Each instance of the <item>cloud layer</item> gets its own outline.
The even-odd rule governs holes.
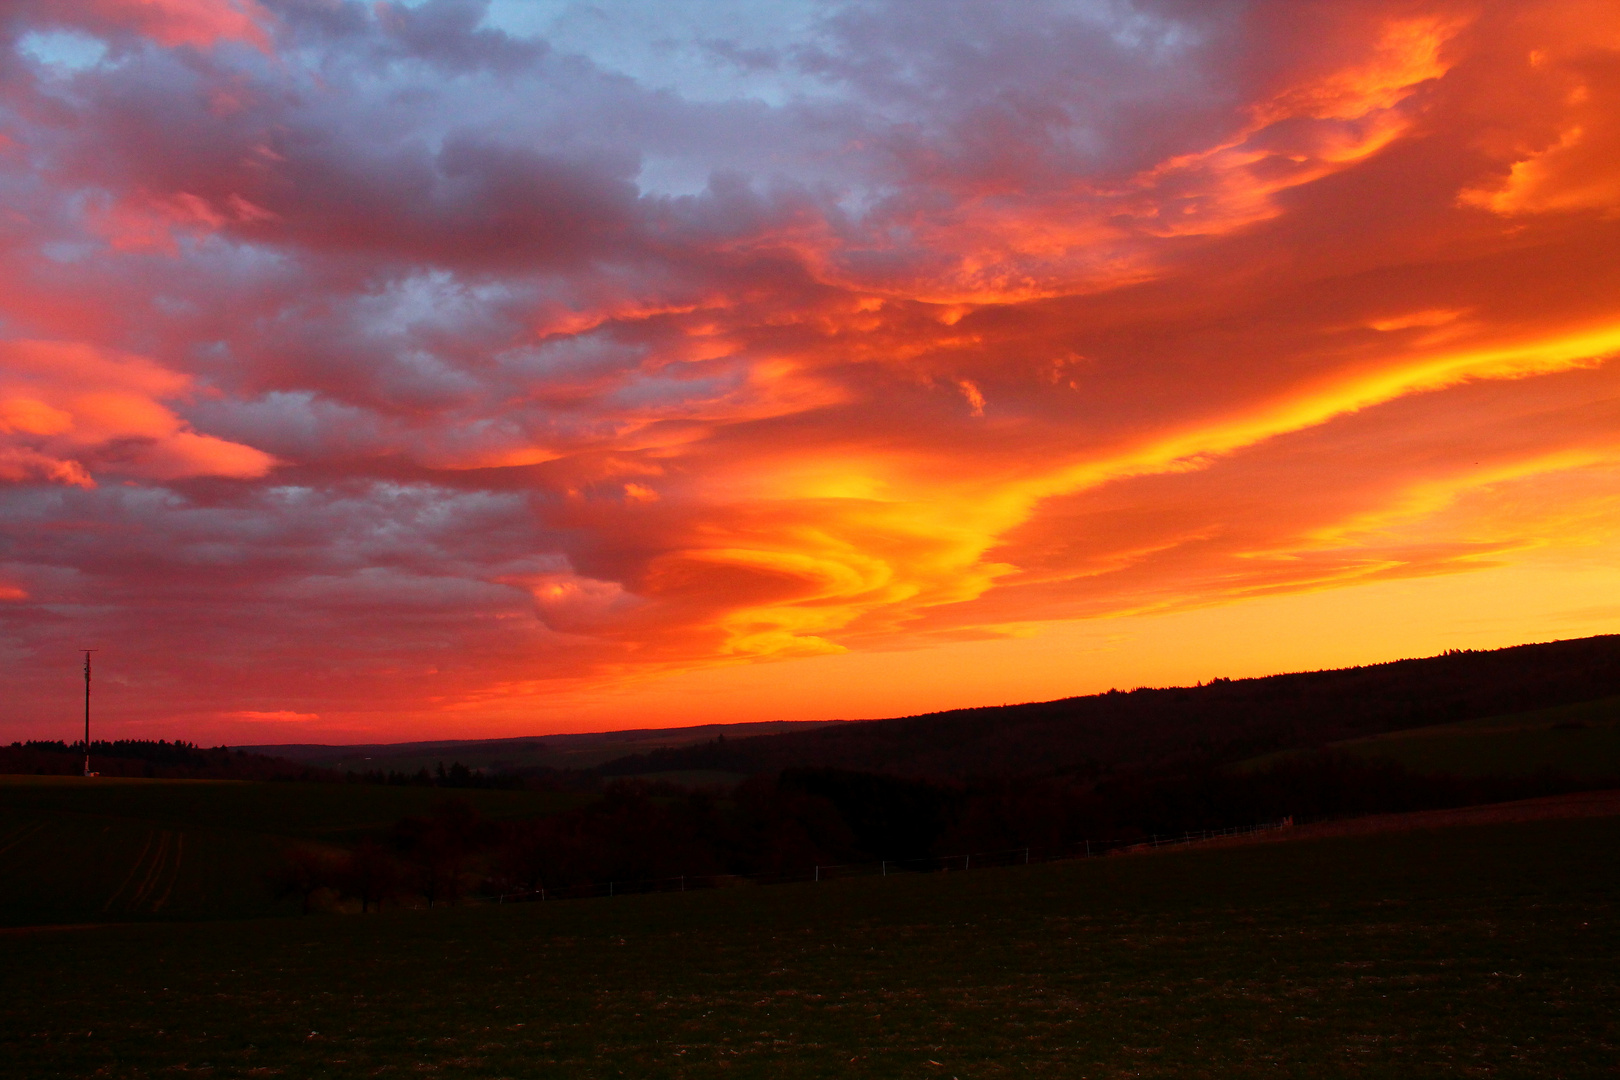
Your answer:
[[[680,673],[838,653],[933,649],[1067,620],[1102,620],[1508,566],[1528,557],[1579,560],[1616,539],[1620,510],[1620,14],[1604,2],[1027,2],[868,2],[749,5],[374,3],[336,0],[101,0],[86,4],[11,3],[0,21],[0,649],[23,702],[6,722],[29,736],[59,724],[75,645],[99,644],[123,681],[123,718],[213,738],[259,727],[316,736],[533,729],[533,710]]]

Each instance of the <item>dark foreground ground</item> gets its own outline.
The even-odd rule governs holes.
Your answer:
[[[1620,818],[1484,825],[1116,858],[1002,870],[507,907],[211,923],[163,923],[0,933],[0,1074],[11,1076],[944,1077],[1614,1077],[1620,1073]]]

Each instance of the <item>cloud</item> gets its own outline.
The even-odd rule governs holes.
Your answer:
[[[243,41],[261,48],[268,48],[267,13],[255,0],[82,0],[70,5],[25,1],[15,6],[15,17],[24,23],[49,27],[68,26],[94,34],[136,34],[165,47],[187,46],[208,47],[223,41]]]
[[[89,635],[129,650],[131,716],[302,717],[334,731],[479,730],[672,675],[800,658],[986,640],[1046,620],[1112,618],[1565,558],[1612,542],[1620,343],[1615,97],[1620,91],[1620,19],[1597,2],[1029,3],[825,3],[772,10],[654,12],[627,0],[536,15],[455,0],[419,4],[175,2],[13,6],[0,100],[0,469],[8,644],[39,658]],[[55,64],[24,39],[61,29],[107,41],[93,62]],[[30,717],[46,716],[52,687],[43,673],[19,689]]]
[[[14,481],[41,479],[85,487],[94,487],[93,472],[103,471],[150,480],[169,480],[194,476],[260,478],[272,468],[275,459],[253,448],[195,432],[162,403],[188,393],[190,380],[139,356],[109,353],[81,343],[34,341],[0,342],[0,479]]]
[[[222,719],[248,722],[281,724],[290,723],[307,723],[320,720],[319,713],[301,713],[289,711],[263,711],[241,710],[221,714]]]

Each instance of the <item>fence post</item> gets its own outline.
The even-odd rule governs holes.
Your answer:
[[[1030,860],[1030,849],[1026,846],[1025,853],[1025,865],[1028,865]]]
[[[610,881],[609,886],[609,894],[610,898],[614,896],[614,882]]]
[[[814,881],[819,883],[819,865],[816,865],[814,872]]]
[[[1085,852],[1087,858],[1091,857],[1091,843],[1089,839],[1085,841]]]
[[[971,855],[964,855],[964,871],[970,869],[971,861]]]
[[[686,891],[685,880],[685,876],[681,875],[681,890],[682,892]]]
[[[885,859],[882,863],[882,867],[881,876],[886,877],[886,871],[887,863]]]

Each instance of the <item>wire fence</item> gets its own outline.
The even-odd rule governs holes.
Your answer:
[[[475,901],[500,904],[611,897],[652,893],[681,892],[746,886],[821,882],[848,878],[962,871],[1100,857],[1130,852],[1197,845],[1220,839],[1252,835],[1292,827],[1292,816],[1277,821],[1217,830],[1190,831],[1179,834],[1151,835],[1147,838],[1083,841],[1059,847],[1026,847],[987,852],[839,864],[826,864],[785,870],[738,874],[699,874],[657,878],[584,883],[565,887],[507,891],[473,897]]]

